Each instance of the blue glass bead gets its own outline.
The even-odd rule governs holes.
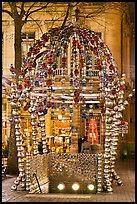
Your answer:
[[[91,77],[93,74],[90,70],[88,73],[88,77],[89,75]]]
[[[44,105],[46,105],[47,100],[45,98],[44,101]]]
[[[57,64],[53,64],[53,69],[56,69],[57,68]]]
[[[47,112],[47,109],[44,109],[43,111],[44,115],[47,114],[48,110]]]
[[[39,82],[37,81],[35,81],[35,86],[38,87],[39,87]]]
[[[86,109],[82,109],[82,113],[85,113],[86,111]]]
[[[30,82],[33,83],[35,81],[32,79],[30,79]]]
[[[90,86],[93,86],[93,83],[90,83]]]
[[[56,57],[59,57],[60,55],[60,53],[58,51],[56,54]]]
[[[13,118],[9,118],[9,122],[14,122],[14,118],[12,117]]]
[[[38,111],[36,111],[36,114],[38,114]]]
[[[43,93],[46,94],[47,92],[45,89]]]
[[[93,118],[93,113],[89,113],[89,118]]]
[[[106,73],[106,68],[103,68],[103,73]]]
[[[54,112],[51,112],[51,116],[54,116]]]
[[[89,60],[87,61],[87,65],[91,64],[91,62],[93,61]]]
[[[91,101],[93,101],[93,98],[88,99]]]
[[[73,84],[73,81],[71,79],[70,81],[70,86],[74,85]]]
[[[73,109],[71,108],[69,109],[70,113],[73,113]]]
[[[108,82],[105,82],[105,87],[108,88]]]
[[[36,77],[40,76],[39,75],[39,73],[36,73]]]
[[[47,73],[44,73],[44,77],[47,77]]]
[[[83,120],[85,117],[86,119],[86,114],[84,112],[82,115]]]
[[[56,106],[53,102],[52,104],[52,109],[55,109],[56,107]]]
[[[73,77],[73,73],[70,73],[70,77]]]
[[[85,87],[86,85],[86,83],[82,83],[82,86]]]

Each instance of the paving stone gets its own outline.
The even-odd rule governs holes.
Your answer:
[[[115,180],[113,183],[113,193],[111,194],[106,193],[102,192],[97,194],[31,194],[27,192],[17,191],[11,191],[11,187],[13,183],[16,178],[14,177],[8,177],[2,181],[2,202],[79,202],[130,202],[135,202],[135,161],[133,160],[124,160],[120,161],[117,161],[116,164],[116,168],[115,168],[117,173],[120,177],[124,185],[118,186]]]

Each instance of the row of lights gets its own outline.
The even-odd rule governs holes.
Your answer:
[[[80,187],[81,186],[77,183],[75,183],[72,185],[72,189],[75,191],[77,191]],[[60,191],[64,190],[65,186],[65,184],[63,183],[59,183],[61,184],[57,184],[59,185],[57,186],[59,190],[62,190]],[[92,191],[96,188],[95,187],[93,184],[88,184],[87,188]]]

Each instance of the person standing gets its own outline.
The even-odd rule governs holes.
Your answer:
[[[81,153],[85,153],[90,154],[91,152],[91,146],[89,142],[87,141],[87,137],[84,137],[84,141],[81,146]]]

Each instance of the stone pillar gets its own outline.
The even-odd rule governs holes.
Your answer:
[[[70,153],[78,153],[78,133],[76,132],[72,132],[71,137],[71,142]]]

